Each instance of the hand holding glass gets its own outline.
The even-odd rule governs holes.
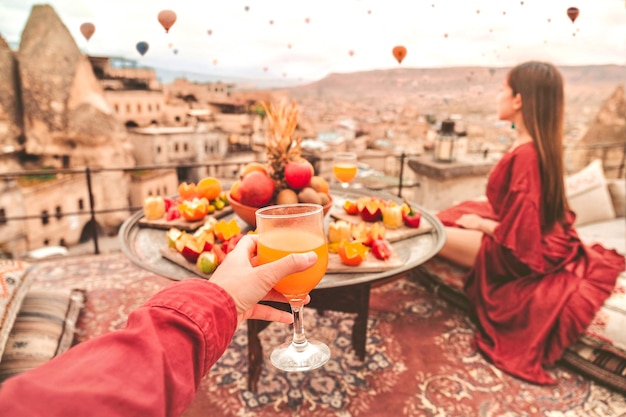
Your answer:
[[[321,280],[326,273],[328,262],[328,251],[323,222],[324,218],[322,205],[312,204],[288,204],[264,207],[256,211],[256,223],[258,235],[257,253],[259,263],[264,264],[294,253],[301,253],[315,251],[318,257],[316,264],[307,270],[289,275],[281,280],[274,288],[288,299],[294,316],[293,331],[293,341],[278,346],[269,357],[273,365],[284,371],[303,371],[315,369],[325,364],[330,357],[330,350],[324,343],[306,338],[303,330],[302,313],[305,297]]]
[[[358,168],[357,167],[357,157],[355,153],[347,152],[341,152],[336,154],[335,153],[333,164],[333,172],[335,176],[340,182],[343,188],[347,188],[350,182],[356,177]]]

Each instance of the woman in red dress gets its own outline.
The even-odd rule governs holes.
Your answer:
[[[498,95],[499,119],[513,122],[517,135],[515,142],[490,173],[486,191],[487,202],[467,201],[442,211],[437,215],[446,227],[447,240],[439,255],[470,269],[466,278],[465,289],[472,305],[478,329],[476,336],[477,346],[498,368],[525,380],[541,384],[555,383],[543,367],[557,360],[567,346],[574,342],[589,324],[614,287],[617,277],[625,267],[624,257],[599,245],[587,246],[581,242],[573,226],[575,214],[569,209],[565,192],[562,136],[564,111],[563,81],[560,72],[551,64],[539,62],[527,62],[514,67],[508,74]]]

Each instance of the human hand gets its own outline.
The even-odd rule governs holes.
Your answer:
[[[257,235],[245,235],[213,274],[210,281],[224,289],[233,299],[237,309],[238,323],[248,318],[286,323],[293,322],[293,314],[266,305],[256,304],[261,300],[287,302],[285,297],[271,288],[286,275],[302,271],[312,266],[317,261],[317,255],[313,252],[298,254],[292,254],[270,263],[259,265],[256,256]]]
[[[457,218],[456,224],[466,229],[475,230],[481,230],[481,225],[483,218],[475,214],[463,214],[458,220]]]

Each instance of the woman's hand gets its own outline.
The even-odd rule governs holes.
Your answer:
[[[496,228],[500,223],[496,221],[491,219],[481,217],[475,214],[463,214],[456,222],[457,225],[469,230],[476,230],[493,237],[494,232]]]
[[[298,254],[292,254],[268,264],[258,265],[256,254],[257,235],[245,235],[237,244],[234,250],[230,252],[223,262],[213,274],[210,281],[224,289],[234,300],[238,315],[238,323],[249,318],[270,321],[290,323],[294,320],[292,314],[266,305],[256,304],[261,300],[287,302],[286,298],[272,289],[277,282],[287,275],[305,270],[313,265],[317,259],[317,255],[313,252]]]
[[[481,228],[481,224],[484,219],[476,214],[463,214],[456,222],[456,224],[466,229],[482,231]]]

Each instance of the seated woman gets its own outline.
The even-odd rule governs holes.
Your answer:
[[[569,209],[565,191],[562,135],[564,112],[564,97],[562,76],[552,64],[539,62],[527,62],[514,67],[508,74],[498,95],[499,119],[513,122],[517,135],[514,143],[490,173],[486,191],[487,201],[466,201],[442,211],[437,215],[446,227],[447,240],[439,255],[458,264],[471,268],[466,277],[465,287],[478,328],[476,339],[478,348],[500,369],[530,382],[548,384],[556,382],[545,371],[543,366],[554,363],[566,347],[575,341],[588,325],[614,287],[617,277],[625,267],[624,257],[599,245],[587,246],[582,243],[573,225],[575,214]]]

